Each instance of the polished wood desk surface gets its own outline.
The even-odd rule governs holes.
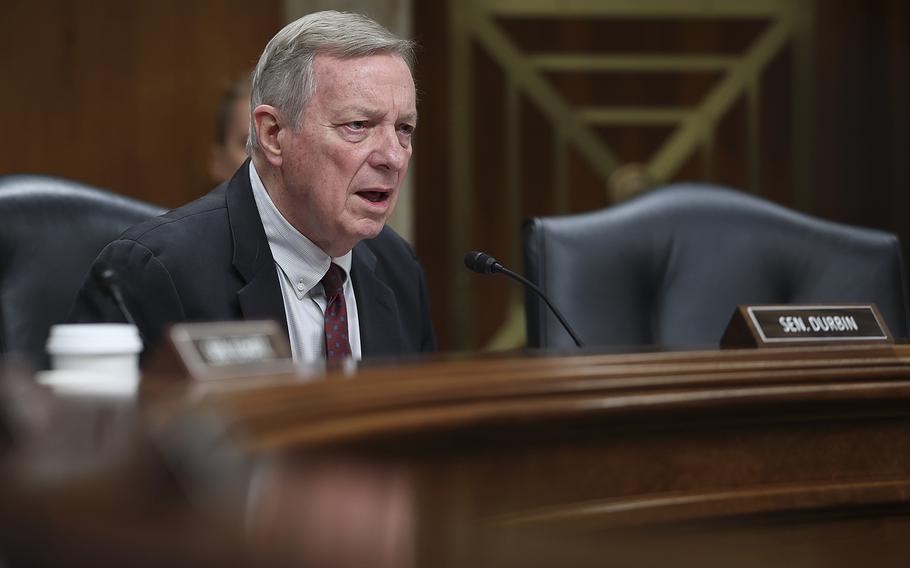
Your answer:
[[[5,514],[3,531],[18,523],[16,550],[30,550],[29,535],[53,527],[55,537],[85,551],[87,542],[102,543],[91,554],[128,555],[138,547],[150,559],[192,558],[194,564],[388,566],[856,566],[905,566],[910,554],[910,345],[873,347],[804,348],[568,356],[492,357],[430,360],[331,373],[316,382],[289,375],[203,384],[150,379],[140,424],[141,442],[115,467],[52,486],[7,482],[4,498],[12,498],[15,523]],[[121,535],[112,546],[109,531]]]

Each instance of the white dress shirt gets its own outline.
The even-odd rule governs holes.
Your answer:
[[[352,252],[336,258],[331,257],[293,227],[276,208],[261,180],[252,162],[250,162],[249,173],[255,201],[275,263],[287,318],[287,323],[293,359],[297,363],[313,362],[325,358],[324,315],[327,305],[327,299],[320,281],[332,262],[341,267],[345,274],[344,295],[347,311],[348,333],[353,359],[362,358],[356,301],[350,276]]]

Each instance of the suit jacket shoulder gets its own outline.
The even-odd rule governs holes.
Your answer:
[[[285,323],[285,315],[272,260],[250,190],[245,166],[232,180],[193,202],[132,227],[103,249],[96,261],[112,268],[119,279],[125,302],[144,336],[147,355],[158,343],[165,327],[171,323],[189,321],[222,321],[244,319],[274,319]],[[77,297],[70,317],[71,321],[123,321],[120,311],[88,278]],[[234,241],[242,243],[239,251]],[[246,261],[238,262],[238,255]]]

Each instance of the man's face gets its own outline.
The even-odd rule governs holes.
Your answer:
[[[287,200],[280,209],[294,226],[330,256],[341,256],[361,240],[377,236],[394,209],[411,157],[411,138],[417,119],[415,86],[407,64],[397,55],[382,54],[348,59],[318,54],[314,61],[316,91],[306,104],[298,133],[284,127],[280,133],[283,186]]]

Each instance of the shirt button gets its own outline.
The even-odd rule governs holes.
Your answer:
[[[305,288],[305,287],[302,280],[300,280],[299,282],[298,280],[297,288],[299,291],[303,291]]]

